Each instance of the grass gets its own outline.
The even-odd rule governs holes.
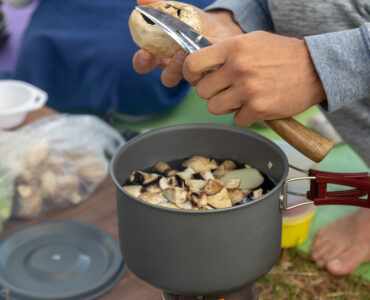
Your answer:
[[[258,281],[259,293],[259,300],[330,300],[370,300],[370,283],[354,275],[340,277],[334,276],[329,273],[325,270],[319,267],[308,258],[304,257],[292,248],[283,250],[277,263],[268,274]]]

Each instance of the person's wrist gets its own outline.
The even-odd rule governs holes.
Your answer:
[[[305,58],[311,70],[313,86],[313,94],[312,99],[313,105],[319,104],[325,101],[326,101],[327,98],[325,90],[323,84],[317,71],[306,43],[303,39],[302,42],[302,47]]]
[[[239,26],[234,20],[231,12],[227,10],[216,10],[206,11],[200,10],[199,12],[204,26],[203,29],[203,34],[208,36],[215,37],[219,37],[221,38],[226,37],[230,37],[239,34],[243,33],[242,29]]]
[[[232,35],[242,34],[244,32],[243,31],[238,24],[234,20],[232,12],[228,10],[213,10],[213,11],[206,12],[210,14],[214,17],[217,18],[219,22],[220,22],[226,27],[227,27]]]

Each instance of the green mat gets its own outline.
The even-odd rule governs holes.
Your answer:
[[[205,101],[197,97],[193,89],[180,105],[170,111],[140,122],[117,121],[115,125],[117,129],[121,130],[126,128],[137,131],[144,131],[170,125],[188,123],[214,123],[219,124],[234,125],[233,119],[233,115],[228,115],[218,116],[210,114],[207,110]],[[335,147],[321,163],[321,169],[334,172],[360,172],[369,171],[364,163],[352,149],[347,145],[343,144]],[[357,208],[344,206],[322,206],[317,208],[309,236],[306,242],[297,248],[308,256],[310,250],[312,239],[316,231],[320,228],[332,222],[341,216],[346,214],[355,210]],[[270,139],[277,140],[281,140],[281,138],[271,130],[262,126],[254,125],[250,129]],[[363,265],[356,270],[355,274],[367,280],[370,280],[370,262]],[[318,108],[312,108],[297,116],[296,119],[305,125],[308,118],[318,112]]]

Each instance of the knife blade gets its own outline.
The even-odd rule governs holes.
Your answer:
[[[202,48],[212,45],[208,40],[190,26],[177,18],[171,15],[150,7],[144,6],[136,6],[136,9],[142,13],[146,17],[157,25],[176,41],[187,53],[192,53]]]

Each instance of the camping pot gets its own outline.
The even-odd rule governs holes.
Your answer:
[[[125,144],[116,154],[111,163],[111,176],[117,188],[117,201],[120,245],[123,256],[128,266],[137,276],[150,284],[168,292],[184,295],[206,295],[230,291],[254,282],[268,272],[275,263],[280,253],[282,222],[281,209],[287,209],[286,198],[288,191],[286,179],[289,167],[287,158],[280,148],[268,139],[242,128],[211,124],[188,124],[165,127],[142,134]],[[133,170],[140,170],[149,168],[159,161],[168,162],[187,158],[195,155],[201,155],[212,158],[223,159],[231,159],[237,162],[250,164],[272,179],[277,184],[274,188],[260,198],[248,203],[229,208],[204,211],[187,211],[156,206],[131,196],[121,187],[127,180]],[[368,207],[368,201],[359,197],[367,196],[370,186],[368,173],[350,175],[311,171],[304,179],[311,180],[311,190],[306,196],[319,204],[342,203]],[[325,191],[328,182],[337,183],[345,182],[350,186],[358,187],[349,191],[329,193]]]

